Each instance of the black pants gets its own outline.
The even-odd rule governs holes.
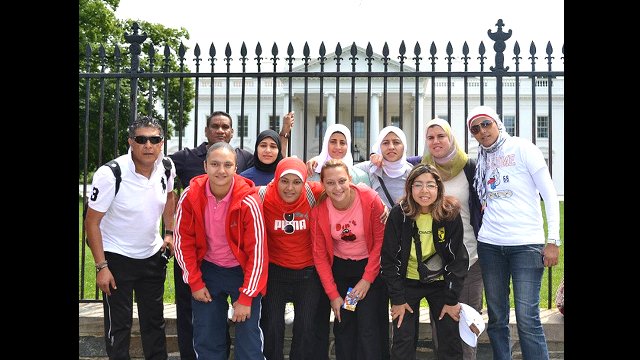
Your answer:
[[[297,270],[289,269],[273,264],[269,264],[269,274],[267,286],[267,294],[262,299],[262,310],[260,324],[264,334],[264,348],[263,352],[267,360],[284,360],[284,340],[285,326],[284,317],[286,302],[293,302],[295,314],[292,333],[293,337],[289,355],[289,359],[302,359],[306,360],[313,359],[316,344],[315,327],[315,318],[321,296],[326,297],[317,273],[313,266]],[[318,345],[328,349],[328,336],[326,342]]]
[[[438,336],[437,343],[438,341],[437,354],[439,360],[461,360],[463,356],[460,336],[459,333],[458,322],[452,319],[449,315],[445,315],[441,321],[437,319],[444,305],[444,293],[446,289],[443,281],[437,281],[427,284],[423,284],[416,280],[404,279],[405,297],[409,306],[414,310],[413,314],[406,311],[400,328],[397,328],[398,317],[394,320],[393,331],[393,342],[391,350],[391,358],[399,360],[416,359],[416,340],[418,331],[416,317],[419,317],[419,308],[421,299],[425,298],[436,317],[430,320],[436,324]]]
[[[380,327],[380,340],[382,348],[381,349],[382,360],[390,360],[390,328],[391,328],[389,320],[390,311],[388,289],[381,276],[378,277],[382,279],[381,296],[381,300],[384,304],[379,307],[379,311],[381,319],[380,323],[386,325]]]
[[[166,277],[166,261],[159,252],[146,259],[135,259],[109,252],[105,252],[105,257],[109,264],[109,269],[113,275],[117,289],[111,289],[111,296],[103,295],[104,322],[106,350],[110,360],[131,359],[129,354],[133,309],[133,297],[134,291],[138,310],[141,340],[145,359],[152,360],[166,360],[168,356],[166,347],[165,322],[163,311],[164,282]]]
[[[319,296],[316,314],[314,323],[316,324],[314,329],[315,342],[313,356],[313,360],[329,360],[329,344],[330,322],[330,317],[331,311],[330,302],[323,288],[321,296]]]
[[[177,333],[179,351],[181,360],[196,360],[196,356],[193,344],[192,301],[192,293],[188,284],[184,282],[182,278],[183,272],[174,257],[174,277],[175,293]],[[229,325],[227,322],[227,351],[226,349],[227,359],[230,355],[230,347],[231,341],[229,331]]]
[[[387,286],[378,275],[363,300],[358,301],[355,311],[340,309],[341,322],[334,321],[333,330],[335,341],[335,352],[337,360],[378,360],[382,359],[383,346],[381,336],[381,328],[388,328],[388,318],[384,322],[380,316],[383,308],[389,306],[385,301],[383,286]],[[335,257],[332,270],[339,294],[344,298],[349,287],[354,287],[362,278],[368,259],[356,260],[347,260]]]

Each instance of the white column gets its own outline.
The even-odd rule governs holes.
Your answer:
[[[425,141],[425,131],[424,127],[425,123],[424,116],[424,93],[420,92],[418,95],[418,106],[416,110],[418,113],[418,129],[415,131],[418,131],[418,153],[413,155],[421,155],[424,153]],[[413,143],[413,139],[415,136],[415,134],[411,134],[413,135],[412,139],[409,143]],[[411,154],[411,151],[408,151],[407,154]],[[413,145],[411,148],[413,149]]]
[[[336,123],[335,102],[335,94],[331,93],[327,93],[327,127]]]
[[[370,130],[370,143],[373,147],[377,139],[380,129],[381,124],[380,123],[380,119],[379,100],[380,94],[376,93],[371,95],[370,104],[370,109],[371,117],[369,122]],[[371,152],[371,149],[367,149],[367,154]],[[369,158],[366,155],[365,158]]]

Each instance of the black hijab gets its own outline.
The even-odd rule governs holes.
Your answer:
[[[279,162],[283,159],[280,139],[278,133],[273,130],[269,129],[261,132],[258,136],[255,144],[253,158],[254,156],[254,165],[257,169],[265,172],[274,173]],[[265,164],[259,160],[258,153],[258,147],[261,142],[267,137],[273,139],[276,144],[278,148],[278,154],[275,161],[270,164]]]

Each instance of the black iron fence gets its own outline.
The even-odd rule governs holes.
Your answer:
[[[125,34],[129,51],[122,52],[119,45],[94,49],[86,45],[79,75],[80,100],[79,117],[80,157],[79,178],[82,196],[86,197],[92,172],[100,165],[126,151],[126,127],[136,114],[150,114],[163,120],[166,137],[164,153],[170,154],[186,146],[195,147],[204,140],[205,116],[216,110],[224,110],[233,116],[235,134],[232,144],[252,151],[258,134],[267,127],[278,131],[284,114],[293,109],[296,113],[296,122],[290,138],[289,152],[305,160],[319,153],[324,131],[330,123],[343,123],[351,128],[354,161],[364,161],[378,132],[383,126],[396,125],[407,133],[409,155],[422,153],[424,146],[424,123],[436,116],[448,120],[470,157],[477,154],[477,142],[466,132],[465,123],[469,108],[484,104],[494,107],[511,134],[529,138],[543,150],[560,195],[564,193],[563,133],[564,129],[564,46],[559,54],[548,42],[541,55],[532,41],[525,54],[517,41],[507,47],[513,30],[504,31],[501,18],[495,25],[498,29],[486,31],[494,51],[488,52],[482,40],[474,50],[466,42],[456,49],[449,42],[442,53],[432,41],[425,55],[419,42],[408,52],[403,41],[393,56],[387,44],[375,51],[369,43],[365,48],[354,44],[344,48],[338,43],[333,52],[328,53],[323,42],[315,55],[306,43],[299,56],[290,42],[283,55],[275,42],[269,55],[263,53],[260,42],[250,56],[244,42],[236,55],[228,43],[222,56],[212,42],[205,56],[197,43],[190,55],[182,44],[175,52],[166,45],[159,51],[134,22],[131,34]],[[86,245],[84,224],[80,224],[81,257],[80,280],[80,301],[98,301],[99,293],[95,285],[92,258]],[[548,308],[552,301],[551,268],[548,273]],[[560,135],[554,141],[554,132]]]

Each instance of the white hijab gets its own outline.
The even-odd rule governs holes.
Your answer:
[[[315,169],[315,173],[320,173],[323,166],[328,160],[332,159],[329,154],[328,146],[329,140],[332,134],[336,132],[340,132],[345,136],[347,144],[347,150],[345,156],[341,159],[350,169],[353,165],[353,158],[351,152],[351,146],[352,140],[350,131],[345,125],[341,124],[331,124],[326,130],[324,134],[323,140],[323,144],[322,149],[320,153],[317,157],[317,161],[318,163]]]
[[[405,133],[400,128],[393,126],[387,126],[381,130],[377,138],[376,143],[371,146],[371,151],[382,156],[381,145],[384,138],[391,132],[392,132],[399,137],[404,146],[404,150],[400,159],[392,162],[388,161],[383,157],[382,164],[382,169],[389,177],[394,178],[400,177],[406,173],[407,168],[411,168],[410,164],[406,160],[406,154],[407,142]],[[372,164],[369,171],[372,174],[378,170],[378,166]]]

